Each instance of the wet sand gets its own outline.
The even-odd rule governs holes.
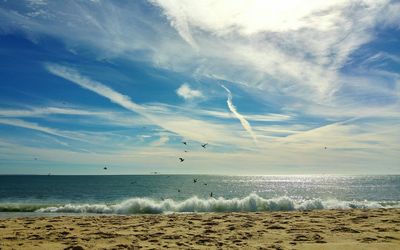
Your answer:
[[[0,249],[160,249],[164,248],[179,249],[361,249],[400,249],[400,209],[374,209],[372,210],[326,210],[303,212],[241,213],[221,213],[154,215],[128,216],[81,216],[33,217],[0,219]]]

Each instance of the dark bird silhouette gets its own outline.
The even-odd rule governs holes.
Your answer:
[[[193,179],[193,183],[195,183],[199,180],[197,178],[195,179]]]
[[[203,185],[207,186],[209,184],[205,183]]]
[[[185,145],[187,145],[187,142],[185,141],[181,142]]]
[[[213,197],[213,193],[211,191],[210,196],[211,197]]]
[[[102,168],[105,170],[107,170],[107,167]]]
[[[186,149],[184,152],[188,152]]]
[[[180,162],[182,162],[186,159],[183,158],[179,158]]]
[[[178,192],[181,192],[180,188],[179,190],[178,188]]]
[[[209,144],[207,143],[200,145],[204,148],[207,148],[205,147]]]
[[[325,151],[327,149],[326,145],[325,147]]]

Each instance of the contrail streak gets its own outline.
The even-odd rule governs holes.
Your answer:
[[[254,141],[255,142],[257,142],[257,139],[253,131],[252,130],[250,123],[239,113],[237,111],[235,106],[233,105],[232,100],[232,95],[230,90],[223,85],[220,85],[227,91],[228,95],[227,104],[229,109],[236,117],[241,123],[244,129],[250,134]]]

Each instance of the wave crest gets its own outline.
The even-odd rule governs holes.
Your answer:
[[[35,211],[39,212],[62,213],[91,213],[114,214],[156,214],[172,212],[249,212],[272,211],[314,210],[319,209],[344,209],[359,208],[363,209],[374,208],[383,208],[400,207],[400,202],[396,201],[392,202],[352,201],[324,200],[317,199],[307,200],[294,200],[288,197],[282,197],[271,199],[266,199],[254,194],[252,194],[243,198],[226,199],[222,198],[214,199],[215,198],[203,199],[194,197],[181,201],[176,201],[171,199],[167,199],[162,201],[148,198],[134,198],[126,200],[120,203],[108,205],[106,204],[68,204],[60,206],[43,207]]]

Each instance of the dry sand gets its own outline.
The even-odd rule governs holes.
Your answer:
[[[400,249],[400,209],[377,209],[375,210],[329,210],[304,212],[226,213],[184,214],[129,216],[122,216],[40,217],[0,219],[0,249],[146,249],[160,249],[164,248],[181,249],[361,249]]]

